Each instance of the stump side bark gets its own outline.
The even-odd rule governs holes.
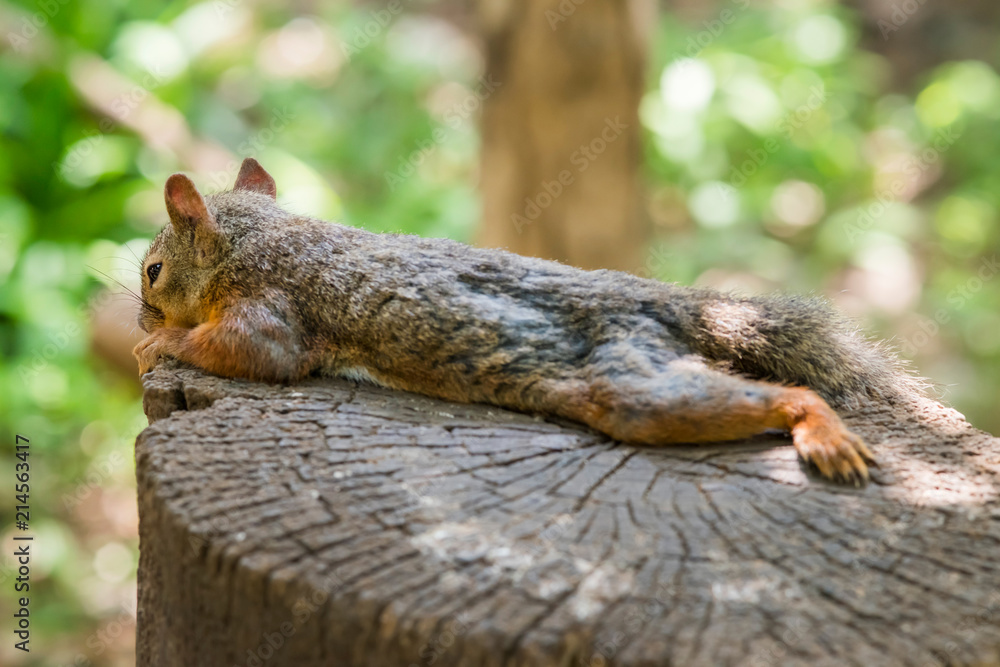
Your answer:
[[[137,664],[167,666],[461,665],[1000,665],[1000,440],[972,428],[955,412],[923,399],[904,407],[868,406],[844,417],[872,446],[881,464],[866,489],[843,488],[826,483],[804,471],[786,437],[768,436],[734,444],[653,449],[618,444],[583,428],[476,405],[460,405],[339,381],[314,381],[288,388],[225,380],[173,365],[145,376],[145,407],[152,423],[138,438],[136,454],[141,538]]]

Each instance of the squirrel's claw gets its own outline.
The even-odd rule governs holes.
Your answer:
[[[161,328],[153,331],[144,339],[137,344],[133,350],[133,355],[137,361],[140,376],[144,375],[150,371],[165,357],[174,355],[175,342],[171,329]]]
[[[150,335],[138,343],[133,350],[133,355],[137,362],[140,376],[144,375],[150,371],[160,359],[160,354],[155,350],[156,346],[152,336]]]
[[[823,477],[835,481],[861,486],[869,480],[868,464],[877,465],[871,452],[861,438],[850,432],[832,410],[824,405],[824,409],[812,410],[792,428],[793,442],[801,458],[816,469]]]

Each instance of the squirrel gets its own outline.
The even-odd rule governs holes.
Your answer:
[[[133,349],[142,375],[167,356],[221,376],[287,384],[311,375],[340,376],[456,402],[480,403],[581,422],[619,441],[643,445],[715,442],[747,438],[773,428],[788,431],[801,458],[828,479],[861,485],[875,459],[865,443],[845,426],[831,406],[873,399],[893,401],[920,384],[883,345],[873,343],[820,299],[792,296],[746,297],[652,280],[609,270],[590,271],[494,249],[478,249],[451,240],[376,233],[287,212],[277,205],[275,180],[252,158],[244,160],[233,190],[202,196],[188,177],[174,173],[164,185],[169,222],[154,240],[143,259],[139,326],[149,335]]]

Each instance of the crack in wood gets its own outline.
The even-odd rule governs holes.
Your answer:
[[[294,615],[296,597],[336,584],[267,662],[268,667],[344,665],[517,665],[584,664],[603,640],[609,665],[738,665],[759,657],[762,664],[924,664],[937,655],[957,664],[1000,662],[1000,624],[963,622],[1000,607],[1000,570],[991,554],[1000,542],[1000,441],[967,427],[955,413],[926,400],[907,406],[863,406],[845,418],[874,444],[884,468],[866,489],[844,491],[807,476],[790,451],[768,449],[769,440],[673,451],[614,444],[591,431],[482,406],[446,404],[418,396],[336,381],[311,381],[289,388],[228,381],[184,368],[164,366],[146,376],[146,407],[153,423],[137,440],[141,551],[137,663],[175,667],[245,662],[250,643]],[[459,614],[465,621],[456,635],[450,622]],[[653,603],[636,621],[633,609]],[[179,395],[190,409],[177,411]]]

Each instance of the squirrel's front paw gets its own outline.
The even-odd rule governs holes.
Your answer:
[[[821,475],[831,480],[852,483],[857,487],[868,480],[868,464],[877,465],[871,452],[860,437],[850,432],[832,409],[818,396],[805,407],[801,417],[791,429],[794,445],[802,458],[817,469]]]
[[[138,363],[140,376],[150,371],[164,358],[170,356],[176,356],[177,343],[180,337],[186,334],[186,331],[169,328],[161,328],[153,331],[133,348],[133,354]]]

